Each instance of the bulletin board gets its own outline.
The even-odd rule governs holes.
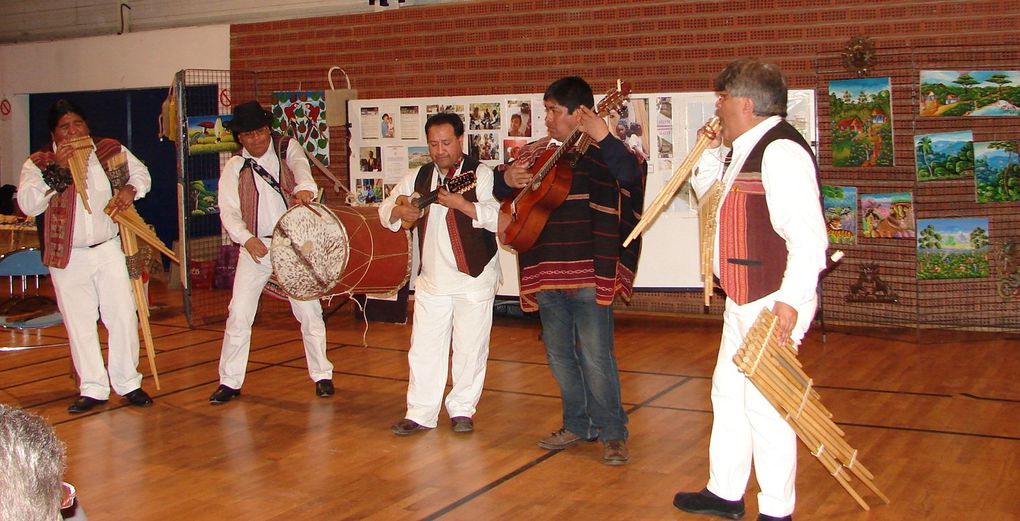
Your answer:
[[[459,114],[465,122],[463,150],[493,168],[512,159],[521,145],[546,135],[542,93],[525,94],[362,100],[350,100],[348,109],[351,122],[351,191],[361,204],[378,204],[401,178],[416,172],[421,165],[430,162],[424,130],[425,120],[439,111]],[[673,175],[675,167],[681,164],[696,141],[697,130],[714,114],[715,95],[711,92],[632,94],[623,107],[609,116],[610,131],[626,142],[634,152],[648,159],[645,205],[650,204]],[[702,288],[699,267],[699,237],[697,211],[689,185],[685,185],[671,204],[645,233],[635,287],[646,290],[672,290]],[[801,131],[809,143],[816,144],[815,96],[813,90],[790,90],[788,122]],[[515,254],[502,247],[499,254],[504,281],[496,294],[503,296],[517,295],[519,290]]]

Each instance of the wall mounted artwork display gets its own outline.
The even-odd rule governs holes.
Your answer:
[[[862,214],[861,228],[861,235],[870,238],[915,238],[914,214],[912,204],[912,195],[909,191],[900,193],[866,194],[860,194],[860,210]]]
[[[919,135],[914,137],[915,161],[918,181],[927,181],[965,178],[974,176],[974,149],[973,136],[971,130]]]
[[[324,91],[307,91],[305,92],[274,92],[272,110],[274,119],[272,129],[283,135],[289,135],[298,140],[305,150],[324,165],[329,165],[329,130],[325,112],[326,108]]]
[[[416,171],[426,164],[430,163],[432,161],[427,146],[410,146],[408,149],[408,169],[411,170]]]
[[[829,85],[830,108],[832,131],[832,165],[841,167],[871,166],[894,166],[890,77],[877,78],[865,78],[831,81]]]
[[[508,106],[509,121],[507,131],[507,137],[532,137],[533,116],[531,108],[531,102],[523,100],[514,99],[507,102]]]
[[[191,215],[195,216],[219,214],[217,195],[218,178],[210,178],[212,179],[196,180],[191,182],[189,192],[189,196],[191,200]]]
[[[222,152],[231,152],[240,150],[241,145],[235,141],[233,134],[224,125],[233,118],[229,115],[217,115],[213,116],[187,117],[188,151],[189,155],[212,154]]]
[[[1020,142],[1014,141],[993,141],[974,143],[976,200],[979,203],[984,203],[1014,201],[1020,200],[1020,159],[1018,159],[1018,146]]]
[[[827,234],[830,244],[857,244],[857,187],[829,186],[822,186],[824,216],[826,221]]]
[[[1020,71],[920,71],[919,90],[919,115],[930,117],[975,116],[1020,116]]]
[[[920,232],[917,239],[917,276],[919,280],[938,279],[982,278],[989,277],[988,253],[989,249],[989,220],[985,218],[960,218],[956,219],[920,219],[918,225]]]

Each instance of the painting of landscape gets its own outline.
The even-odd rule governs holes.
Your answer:
[[[1020,71],[921,71],[919,97],[920,102],[919,115],[930,117],[973,116],[1020,116]]]
[[[974,173],[974,154],[973,135],[971,131],[963,131],[918,135],[914,137],[914,145],[917,174],[918,181],[929,181],[973,177]]]
[[[1018,157],[1018,142],[1014,141],[993,141],[974,143],[975,165],[976,197],[977,203],[1003,202],[1020,200],[1020,163]]]
[[[894,166],[890,77],[883,78],[863,78],[831,81],[829,85],[829,95],[832,131],[832,166]]]
[[[961,218],[959,219],[920,219],[918,225],[920,232],[917,239],[917,257],[918,261],[917,276],[919,280],[936,279],[986,278],[989,274],[988,254],[989,250],[988,218]]]
[[[832,186],[824,185],[822,187],[824,213],[829,244],[857,244],[857,187]]]

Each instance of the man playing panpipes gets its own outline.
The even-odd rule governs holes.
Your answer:
[[[256,101],[249,101],[235,107],[228,126],[243,149],[241,153],[230,158],[222,169],[219,181],[219,204],[222,225],[232,240],[242,246],[237,265],[219,365],[220,384],[208,400],[212,405],[223,404],[238,396],[244,380],[250,347],[251,331],[262,290],[272,273],[268,247],[276,224],[286,211],[290,202],[309,203],[317,191],[308,160],[297,141],[271,132],[272,115]],[[333,366],[326,357],[326,332],[319,299],[299,300],[290,297],[291,310],[300,323],[309,375],[315,383],[315,395],[325,398],[333,395],[335,391],[332,381]]]
[[[90,130],[83,111],[70,101],[61,99],[51,107],[48,118],[52,144],[32,154],[23,166],[17,193],[19,206],[27,215],[34,216],[45,212],[43,263],[49,268],[62,318],[66,327],[74,365],[80,381],[80,395],[68,408],[69,413],[83,413],[108,400],[111,388],[134,406],[144,407],[152,404],[152,399],[141,387],[142,376],[137,370],[139,355],[138,320],[125,258],[118,235],[119,227],[102,209],[112,200],[118,210],[126,209],[150,190],[151,180],[146,166],[116,140],[93,137],[94,146],[76,152],[69,142],[90,136]],[[96,322],[101,318],[109,333],[108,348],[109,374],[103,363]],[[77,182],[72,177],[72,160],[80,166]],[[77,190],[81,190],[89,201],[84,201]],[[126,162],[118,161],[122,153]]]
[[[710,477],[706,488],[700,492],[675,494],[674,504],[680,511],[738,519],[744,517],[744,494],[753,464],[761,491],[758,496],[759,520],[791,520],[795,502],[796,436],[792,428],[732,361],[762,308],[770,308],[778,317],[778,338],[802,340],[815,313],[818,275],[824,267],[827,238],[820,202],[816,166],[810,146],[793,126],[786,122],[787,86],[777,66],[747,58],[729,64],[716,79],[716,113],[722,124],[720,135],[702,157],[691,183],[703,205],[712,203],[705,200],[718,196],[718,209],[711,218],[718,224],[714,236],[705,239],[713,242],[713,271],[726,295],[722,340],[713,379],[712,396],[714,418],[710,444]],[[720,141],[732,149],[724,158],[718,149]]]

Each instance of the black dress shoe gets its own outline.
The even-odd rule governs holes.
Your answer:
[[[330,379],[323,379],[315,382],[315,392],[318,397],[324,398],[329,397],[334,395],[335,391],[334,385]]]
[[[784,517],[779,517],[771,516],[763,514],[759,514],[758,521],[792,521],[792,515],[782,516]]]
[[[745,516],[744,500],[730,501],[721,498],[704,488],[701,492],[691,493],[677,493],[672,504],[678,509],[689,513],[713,515],[730,519],[739,520]]]
[[[87,412],[97,405],[103,404],[107,402],[107,400],[101,400],[82,395],[77,398],[68,408],[68,412],[73,414]]]
[[[408,436],[423,431],[428,430],[431,428],[419,424],[413,420],[405,418],[400,421],[391,427],[391,432],[399,436]]]
[[[132,406],[141,407],[148,407],[153,404],[153,400],[141,387],[124,395],[124,397]]]
[[[222,384],[218,386],[218,387],[210,397],[209,402],[214,405],[223,404],[240,395],[241,394],[239,389],[234,389]]]

